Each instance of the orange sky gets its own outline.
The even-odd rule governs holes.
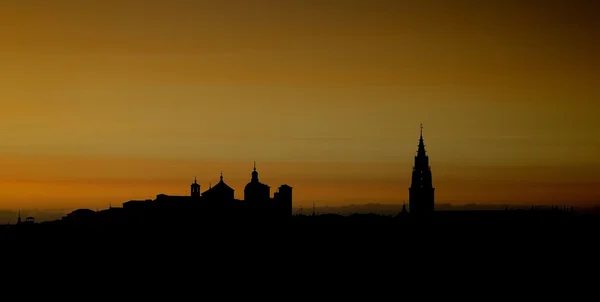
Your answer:
[[[295,187],[295,205],[310,205],[314,199],[323,205],[370,202],[401,202],[407,198],[412,161],[416,150],[420,122],[425,122],[425,141],[431,161],[438,202],[511,202],[571,200],[575,203],[600,202],[600,120],[599,21],[595,15],[595,1],[505,1],[496,4],[483,1],[301,1],[252,0],[194,1],[172,0],[8,1],[0,3],[0,208],[51,208],[104,207],[131,199],[150,198],[159,193],[186,194],[195,175],[204,187],[217,181],[221,168],[239,198],[256,159],[262,181],[276,187],[284,182]]]

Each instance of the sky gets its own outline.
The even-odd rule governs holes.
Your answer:
[[[592,204],[600,201],[600,59],[600,21],[595,14],[598,5],[593,1],[326,1],[224,0],[220,1],[148,0],[99,0],[77,1],[5,0],[0,7],[0,209],[104,208],[132,199],[152,198],[159,193],[186,195],[195,176],[203,189],[218,181],[221,170],[227,183],[236,189],[236,198],[243,198],[243,186],[249,181],[254,160],[262,180],[274,189],[284,183],[294,187],[294,206],[355,204],[371,202],[398,203],[407,200],[412,164],[417,148],[420,123],[424,123],[425,144],[430,160],[438,203],[553,203]]]

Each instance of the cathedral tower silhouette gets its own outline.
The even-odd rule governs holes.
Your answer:
[[[411,215],[418,216],[430,216],[434,211],[434,188],[432,182],[432,176],[431,169],[429,165],[429,159],[426,154],[423,136],[423,126],[421,123],[421,132],[418,149],[414,164],[412,175],[412,181],[411,186],[409,189],[409,210]]]

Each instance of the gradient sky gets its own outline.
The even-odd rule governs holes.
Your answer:
[[[425,123],[425,141],[430,157],[438,202],[555,202],[592,203],[600,201],[600,54],[598,6],[594,1],[312,1],[246,0],[196,1],[108,0],[69,1],[5,0],[0,5],[0,208],[102,208],[132,199],[152,198],[157,194],[189,194],[189,185],[196,175],[205,190],[210,182],[216,183],[221,169],[239,199],[256,159],[261,180],[275,187],[285,183],[295,187],[295,205],[317,203],[324,205],[373,202],[400,203],[407,199],[412,161],[417,147],[420,121]]]

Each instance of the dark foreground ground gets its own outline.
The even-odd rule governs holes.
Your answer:
[[[345,291],[352,291],[368,282],[374,282],[371,287],[396,291],[403,278],[421,283],[436,280],[443,283],[464,280],[463,276],[499,287],[515,284],[515,278],[522,278],[529,288],[540,280],[539,276],[567,278],[594,271],[598,261],[599,216],[560,212],[510,211],[464,212],[439,212],[429,221],[416,221],[408,215],[391,216],[363,215],[340,216],[336,215],[294,216],[279,221],[250,219],[182,219],[102,221],[62,221],[0,228],[0,244],[9,255],[5,256],[5,265],[20,264],[53,265],[52,269],[32,268],[36,275],[51,276],[68,275],[85,282],[109,275],[111,280],[119,279],[123,287],[149,279],[156,287],[146,288],[143,295],[151,297],[157,288],[177,292],[184,288],[188,291],[202,285],[202,289],[219,289],[220,294],[236,294],[228,284],[253,284],[252,288],[274,287],[285,288],[290,292],[306,283],[329,288],[341,279]],[[539,277],[530,277],[533,272]],[[359,284],[349,285],[358,280]]]
[[[84,240],[87,234],[102,234],[116,238],[136,234],[137,238],[145,236],[159,236],[163,234],[168,237],[191,236],[208,238],[215,235],[228,233],[233,236],[241,236],[246,233],[258,235],[283,234],[282,239],[300,232],[311,232],[324,231],[318,236],[326,236],[327,231],[341,231],[340,236],[348,234],[347,231],[354,231],[356,235],[369,230],[378,230],[372,237],[390,233],[400,237],[423,232],[435,232],[439,234],[451,230],[461,230],[460,234],[481,234],[485,232],[508,233],[513,232],[535,236],[534,230],[545,231],[578,230],[588,232],[600,230],[600,216],[589,214],[576,214],[571,212],[514,210],[516,211],[458,211],[436,212],[433,216],[415,218],[408,214],[399,214],[395,216],[389,216],[373,214],[358,214],[346,216],[330,214],[310,216],[303,215],[272,219],[268,217],[222,216],[217,217],[213,216],[198,217],[191,213],[174,215],[146,216],[111,216],[101,217],[97,216],[67,217],[58,221],[30,224],[12,225],[0,227],[0,235],[15,238],[58,236],[65,234],[78,235],[80,240]]]

